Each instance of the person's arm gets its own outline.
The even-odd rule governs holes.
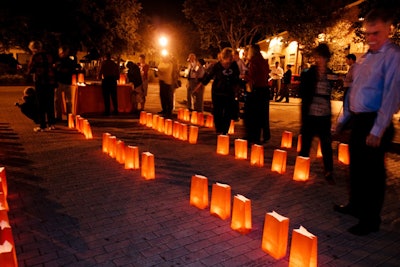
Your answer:
[[[374,124],[367,139],[367,145],[374,147],[380,146],[380,141],[385,131],[392,121],[393,120],[393,116],[400,108],[400,92],[399,88],[400,82],[400,53],[393,53],[389,62],[386,67],[386,71],[384,75],[384,82],[382,96],[381,106],[377,112],[377,116],[375,120]]]

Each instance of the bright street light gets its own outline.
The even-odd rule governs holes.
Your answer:
[[[161,38],[160,36],[159,43],[162,47],[163,47],[167,46],[168,42],[168,39],[166,37],[162,36]]]

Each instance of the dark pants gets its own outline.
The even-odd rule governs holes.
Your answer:
[[[349,204],[354,208],[360,219],[360,223],[370,225],[374,227],[379,225],[381,221],[380,214],[383,204],[386,184],[385,153],[394,135],[394,128],[392,123],[385,132],[381,140],[381,145],[377,149],[366,145],[366,139],[374,123],[376,117],[376,113],[363,113],[353,116],[353,121],[349,144],[350,158],[350,181]]]
[[[299,155],[305,157],[309,157],[311,147],[314,136],[318,136],[320,140],[321,146],[321,150],[323,157],[324,168],[325,172],[332,172],[333,168],[333,158],[331,130],[331,116],[308,116],[303,117],[301,133],[302,135],[302,141],[301,150]]]
[[[279,98],[276,100],[279,101],[279,102],[283,100],[284,97],[285,99],[286,100],[284,101],[289,102],[289,84],[287,84],[283,83],[280,91]]]
[[[53,85],[35,85],[36,89],[38,102],[38,119],[40,126],[43,130],[46,126],[50,126],[55,125],[55,121],[54,100],[55,86]]]
[[[218,134],[227,134],[230,126],[231,121],[234,117],[235,107],[235,100],[233,94],[232,96],[212,94],[213,113],[215,129]]]
[[[107,78],[107,77],[102,80],[102,92],[104,101],[105,113],[106,115],[110,114],[110,96],[113,106],[114,110],[114,114],[118,114],[118,110],[117,91],[117,80],[114,79],[116,78]]]
[[[254,87],[252,92],[248,93],[246,98],[244,120],[246,131],[246,137],[250,143],[261,144],[261,134],[263,131],[263,141],[265,142],[270,139],[269,118],[269,88],[265,87],[258,88]]]
[[[160,101],[161,103],[162,111],[164,114],[169,116],[172,115],[173,107],[173,102],[174,90],[171,85],[165,83],[164,81],[160,80],[159,82],[160,90],[159,95],[160,93]]]

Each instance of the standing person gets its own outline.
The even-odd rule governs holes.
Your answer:
[[[348,91],[352,83],[353,79],[354,67],[355,69],[356,63],[356,56],[353,54],[348,54],[346,57],[346,62],[349,67],[348,71],[344,79],[343,87],[344,89],[343,100],[345,99]]]
[[[145,98],[143,87],[142,77],[141,74],[139,66],[131,61],[128,61],[126,65],[128,69],[127,75],[128,81],[128,82],[132,84],[132,96],[131,94],[132,102],[132,110],[133,114],[138,114],[139,112],[138,105],[143,103]]]
[[[205,71],[203,65],[198,61],[196,56],[194,53],[190,53],[188,57],[189,64],[188,68],[189,68],[188,80],[187,91],[187,106],[190,111],[194,110],[198,112],[203,112],[204,86],[200,86],[195,92],[195,90],[200,81],[204,77]]]
[[[174,92],[175,88],[174,84],[175,80],[173,73],[174,72],[174,68],[172,60],[167,56],[162,56],[162,60],[158,66],[159,90],[161,104],[162,110],[158,113],[167,116],[172,116],[173,109],[174,103]]]
[[[279,94],[281,87],[281,80],[283,77],[284,72],[282,68],[278,65],[281,64],[277,61],[276,63],[275,61],[275,66],[271,68],[270,76],[272,80],[272,85],[271,90],[272,96],[271,100],[275,99],[276,100],[279,95]]]
[[[240,59],[240,54],[238,50],[233,50],[233,58],[236,62],[238,65],[240,73],[240,78],[242,82],[241,81],[240,91],[238,95],[235,99],[236,102],[235,105],[236,110],[234,114],[234,120],[237,121],[239,120],[240,114],[240,99],[239,99],[241,94],[244,94],[245,89],[245,85],[246,83],[244,79],[246,74],[248,70],[246,63],[241,57]],[[245,51],[243,54],[245,55],[247,52],[247,47]]]
[[[233,59],[232,48],[224,48],[220,54],[220,61],[213,65],[211,69],[206,74],[202,80],[202,85],[206,85],[213,79],[212,87],[211,91],[212,97],[214,123],[217,134],[227,134],[229,129],[230,123],[234,117],[235,107],[235,98],[240,85],[239,70],[237,63]],[[197,88],[201,86],[200,83]]]
[[[148,77],[148,73],[150,68],[149,64],[146,63],[146,58],[144,54],[141,54],[139,57],[139,63],[140,71],[142,79],[143,98],[143,102],[141,103],[140,104],[140,111],[143,111],[145,107],[146,100],[148,89],[148,84],[149,80]]]
[[[284,73],[282,81],[283,85],[280,91],[280,97],[275,101],[277,102],[281,102],[284,97],[286,101],[284,102],[289,103],[289,86],[291,83],[292,73],[290,63],[289,65],[288,63],[286,72]]]
[[[250,90],[247,94],[245,105],[244,121],[247,134],[246,138],[250,143],[257,144],[261,144],[261,131],[264,131],[263,135],[264,137],[263,143],[270,139],[269,118],[269,95],[268,80],[269,68],[268,61],[263,58],[260,51],[260,47],[257,45],[252,45],[248,52],[248,71],[244,78],[249,86]]]
[[[318,136],[321,144],[321,151],[323,156],[324,172],[324,177],[329,184],[335,184],[332,174],[333,168],[333,158],[331,128],[331,94],[333,86],[332,78],[333,78],[332,72],[327,65],[331,57],[331,52],[326,44],[322,43],[313,49],[313,56],[315,60],[315,64],[302,74],[299,92],[302,100],[301,107],[301,125],[302,145],[299,155],[305,157],[309,157],[311,147],[314,136]]]
[[[55,99],[56,119],[61,122],[63,118],[63,113],[64,99],[66,106],[66,111],[67,115],[72,113],[72,76],[75,72],[75,68],[76,64],[69,56],[69,48],[65,46],[61,46],[58,51],[59,58],[56,64],[56,74],[58,85],[55,92]]]
[[[385,153],[394,136],[393,115],[399,110],[400,104],[400,47],[390,41],[391,27],[393,19],[391,11],[382,9],[374,9],[367,14],[364,23],[366,40],[369,46],[369,50],[361,59],[360,63],[356,67],[353,74],[353,81],[345,100],[348,104],[339,120],[336,130],[340,132],[348,120],[352,117],[351,131],[349,143],[350,155],[350,180],[349,201],[347,205],[334,205],[334,211],[358,217],[359,222],[348,229],[351,234],[363,236],[379,230],[381,222],[381,212],[384,201],[386,182]]]
[[[29,43],[29,48],[33,54],[28,65],[28,73],[34,75],[34,82],[38,101],[39,115],[38,113],[39,127],[34,128],[35,132],[45,131],[46,127],[50,130],[55,129],[54,97],[54,92],[57,85],[56,82],[56,74],[54,57],[49,53],[43,50],[42,43],[39,41],[33,41]]]
[[[104,102],[105,110],[104,115],[106,116],[110,115],[110,96],[114,108],[113,113],[114,115],[118,115],[118,111],[117,88],[117,82],[119,78],[120,73],[118,64],[114,62],[111,58],[111,54],[106,52],[106,58],[101,64],[98,79],[102,79],[102,91]]]

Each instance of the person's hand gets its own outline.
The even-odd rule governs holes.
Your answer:
[[[377,136],[370,134],[369,134],[366,139],[366,143],[368,146],[375,147],[375,148],[380,146],[381,138]]]
[[[335,135],[339,135],[342,131],[344,126],[345,125],[341,123],[337,123],[335,127],[334,125],[331,130]]]

